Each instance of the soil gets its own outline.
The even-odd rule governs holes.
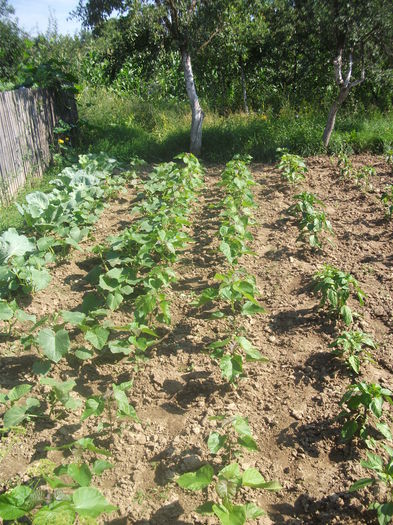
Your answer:
[[[268,363],[247,363],[244,377],[235,389],[222,379],[218,365],[206,354],[206,345],[225,333],[227,320],[214,320],[190,304],[193,297],[212,283],[215,272],[225,270],[224,260],[216,254],[219,209],[211,206],[220,200],[216,186],[222,166],[207,168],[206,183],[192,213],[192,243],[176,265],[178,280],[170,290],[172,325],[159,345],[150,350],[148,359],[137,361],[100,356],[84,363],[69,356],[53,368],[53,377],[76,380],[75,392],[80,398],[107,391],[113,382],[134,381],[129,397],[141,422],[123,421],[112,435],[97,431],[97,420],[90,418],[80,424],[81,408],[52,421],[38,419],[26,425],[26,433],[5,435],[0,445],[0,485],[5,489],[18,480],[26,481],[46,458],[59,464],[63,459],[62,451],[47,451],[46,446],[59,446],[90,434],[97,444],[111,448],[113,467],[93,482],[119,510],[98,522],[115,525],[184,525],[217,523],[216,518],[200,516],[194,509],[207,499],[203,493],[182,491],[174,482],[176,476],[212,461],[205,440],[217,424],[209,416],[240,414],[247,417],[260,451],[240,458],[242,467],[256,466],[266,479],[278,480],[284,488],[277,493],[245,488],[243,497],[267,510],[267,515],[253,521],[258,524],[377,524],[375,514],[367,509],[371,496],[368,490],[349,495],[348,488],[354,481],[367,475],[358,460],[366,455],[363,448],[342,444],[337,420],[340,399],[351,379],[343,363],[332,355],[328,347],[341,328],[318,305],[318,298],[311,294],[312,275],[326,262],[353,274],[367,295],[364,308],[352,300],[351,306],[362,314],[353,326],[371,334],[378,343],[374,362],[363,366],[361,379],[392,387],[393,287],[393,224],[385,219],[380,194],[393,175],[381,157],[357,156],[352,159],[356,167],[371,165],[377,170],[368,192],[350,181],[341,180],[328,157],[309,158],[307,180],[294,191],[312,190],[324,203],[334,231],[333,244],[325,244],[325,252],[313,252],[307,245],[295,242],[298,235],[295,221],[286,214],[295,192],[282,183],[275,166],[254,164],[252,169],[256,184],[253,190],[256,202],[253,249],[256,255],[243,257],[242,265],[255,276],[267,313],[243,319],[252,343],[269,359]],[[92,246],[126,227],[132,221],[129,212],[135,200],[135,190],[131,188],[108,206],[94,229],[94,237],[82,245],[83,252],[74,251],[69,261],[53,269],[51,286],[24,303],[27,311],[39,315],[78,308],[91,286],[83,279],[93,264]],[[36,383],[30,367],[36,358],[34,351],[22,352],[17,339],[4,339],[0,348],[0,385],[7,389],[24,382]],[[123,321],[131,316],[125,307],[116,315]],[[46,394],[41,385],[35,385],[32,394]]]

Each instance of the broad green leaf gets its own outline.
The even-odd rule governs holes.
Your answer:
[[[343,319],[344,323],[348,326],[352,323],[353,320],[352,311],[348,306],[344,305],[343,307],[342,305],[340,312],[341,316]]]
[[[118,509],[109,503],[107,501],[103,495],[96,488],[90,487],[81,487],[74,491],[72,498],[74,508],[78,515],[83,516],[89,516],[95,518],[104,513],[109,513]]]
[[[28,393],[31,390],[32,386],[28,384],[22,384],[13,388],[8,392],[7,396],[9,400],[9,401],[14,402],[18,400]]]
[[[97,325],[87,331],[85,335],[85,339],[92,344],[92,346],[98,350],[102,350],[106,344],[109,336],[110,335],[110,331],[99,325]]]
[[[58,363],[64,355],[68,352],[70,345],[70,341],[69,336],[67,330],[61,329],[56,332],[49,328],[45,328],[40,331],[37,338],[37,341],[44,355],[50,360],[56,363]]]
[[[264,510],[260,508],[253,503],[248,503],[244,505],[246,513],[246,518],[249,519],[255,519],[266,514]]]
[[[375,425],[377,429],[386,439],[391,440],[393,439],[392,436],[392,434],[390,428],[386,423],[382,422],[376,422]]]
[[[73,525],[75,521],[75,512],[72,508],[70,502],[66,501],[59,501],[51,504],[47,506],[42,507],[34,516],[33,521],[33,525]]]
[[[213,513],[213,507],[214,503],[213,501],[209,501],[197,507],[196,512],[203,515],[212,515]]]
[[[83,360],[87,360],[92,358],[93,356],[94,358],[94,352],[91,350],[85,347],[79,347],[79,348],[75,350],[75,356],[79,359],[83,361]]]
[[[105,460],[96,460],[93,465],[92,470],[95,475],[99,475],[106,470],[114,468],[114,465],[109,462]]]
[[[251,451],[256,451],[258,450],[258,446],[254,439],[250,436],[246,435],[243,435],[238,438],[237,442],[243,447]]]
[[[30,509],[27,503],[33,492],[32,488],[25,486],[18,486],[4,494],[0,495],[0,517],[4,520],[15,520],[25,515]]]
[[[98,416],[102,414],[105,408],[105,399],[101,396],[92,396],[86,400],[85,407],[84,411],[81,417],[81,421],[83,421],[89,417],[93,415]]]
[[[241,473],[239,465],[236,463],[231,463],[223,468],[219,471],[218,476],[219,478],[223,478],[230,481],[234,481],[240,483],[241,481]]]
[[[263,307],[258,304],[254,304],[254,303],[250,301],[246,301],[242,307],[241,310],[242,315],[253,315],[257,313],[266,313],[266,311]]]
[[[8,321],[13,318],[14,312],[14,311],[9,305],[6,301],[0,301],[0,321]]]
[[[3,232],[0,238],[0,265],[8,261],[11,257],[16,256],[22,256],[29,252],[33,252],[35,248],[35,244],[24,235],[20,235],[15,228],[9,228],[7,231]]]
[[[68,465],[67,470],[67,474],[77,483],[82,487],[86,487],[90,485],[92,477],[92,475],[88,465],[84,464],[79,465],[74,463]]]
[[[182,488],[195,491],[204,489],[210,484],[212,480],[214,475],[214,471],[211,465],[208,464],[203,466],[195,472],[186,473],[180,476],[177,480],[177,484]]]
[[[223,436],[216,432],[212,432],[209,436],[207,444],[209,449],[212,454],[217,454],[220,449],[224,446],[227,439],[225,435]]]
[[[213,509],[214,513],[219,518],[221,525],[243,525],[246,521],[246,510],[244,506],[237,506],[228,504],[227,506],[221,505],[213,505]]]
[[[42,269],[40,270],[33,268],[31,270],[31,278],[33,287],[35,291],[39,291],[44,289],[48,286],[51,281],[51,277],[50,274],[47,269]]]
[[[65,322],[75,326],[82,324],[86,317],[86,316],[83,312],[62,310],[61,312],[61,316]]]
[[[19,406],[15,405],[5,412],[3,422],[5,428],[9,428],[17,426],[30,416],[28,413],[30,409],[36,407],[40,405],[39,401],[35,398],[28,398],[25,405]],[[30,399],[30,403],[28,400]]]

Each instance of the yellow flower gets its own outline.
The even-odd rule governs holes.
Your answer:
[[[62,139],[58,139],[58,143],[60,144],[64,144],[64,140]]]
[[[261,120],[265,120],[264,121],[268,120],[268,118],[266,114],[261,114]]]

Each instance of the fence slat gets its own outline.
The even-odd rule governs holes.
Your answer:
[[[20,89],[7,92],[0,92],[0,202],[4,204],[9,203],[19,188],[25,184],[27,178],[34,176],[41,177],[51,161],[51,145],[54,139],[54,134],[53,130],[60,118],[64,118],[64,109],[57,110],[54,97],[50,90],[20,88]],[[75,123],[77,116],[74,112],[75,103],[66,121]]]

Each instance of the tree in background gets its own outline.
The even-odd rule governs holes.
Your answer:
[[[13,16],[14,10],[7,0],[0,0],[0,81],[5,82],[9,82],[14,79],[25,49],[25,37],[26,37],[18,27],[17,23]]]
[[[175,48],[180,54],[184,75],[186,90],[190,105],[192,116],[190,140],[190,151],[196,155],[200,155],[202,144],[202,127],[204,115],[197,92],[192,65],[192,54],[203,45],[207,45],[219,30],[222,11],[221,6],[221,0],[214,2],[207,0],[157,0],[153,3],[148,0],[136,0],[132,3],[119,0],[81,0],[74,14],[82,20],[85,26],[98,30],[103,23],[116,9],[121,16],[141,16],[146,21],[149,14],[150,27],[162,36],[162,42],[169,48]]]

